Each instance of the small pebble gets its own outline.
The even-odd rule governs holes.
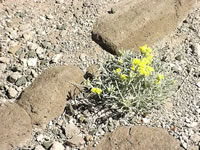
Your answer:
[[[36,67],[37,65],[37,58],[29,58],[27,62],[27,65],[30,67]]]
[[[8,91],[8,96],[11,100],[11,98],[16,98],[16,97],[18,93],[18,91],[17,91],[13,88],[9,88]]]

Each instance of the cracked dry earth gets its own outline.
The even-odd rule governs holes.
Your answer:
[[[1,48],[0,55],[1,59],[0,68],[1,75],[0,78],[0,104],[6,101],[10,101],[14,102],[23,90],[32,83],[37,76],[46,68],[61,64],[70,64],[79,66],[84,72],[89,65],[97,63],[101,58],[106,58],[108,54],[92,41],[91,36],[92,27],[98,16],[110,10],[110,5],[118,2],[121,0],[103,0],[99,1],[95,0],[86,0],[82,2],[75,0],[61,1],[63,0],[37,0],[25,2],[23,5],[20,1],[9,2],[2,7],[0,11],[0,32]],[[89,144],[96,145],[106,132],[112,131],[117,127],[121,125],[142,125],[165,128],[172,135],[180,141],[182,148],[190,150],[199,150],[200,146],[200,8],[194,8],[181,25],[177,28],[175,32],[164,39],[155,45],[153,47],[164,61],[169,63],[174,71],[173,75],[177,80],[178,86],[174,95],[166,105],[165,111],[161,110],[152,110],[152,113],[142,117],[134,114],[128,114],[117,119],[109,114],[112,112],[106,112],[94,107],[89,111],[81,108],[82,105],[87,106],[88,99],[84,97],[84,93],[82,93],[75,99],[71,99],[66,107],[70,108],[70,112],[66,111],[58,118],[51,121],[43,131],[35,129],[33,132],[33,139],[22,148],[15,148],[15,150],[31,150],[41,146],[47,150],[54,140],[66,145],[65,150],[80,149],[85,147]],[[63,135],[62,122],[67,123],[67,127],[73,129],[83,137],[87,137],[85,142],[82,138],[82,142],[81,146],[73,147],[66,143],[67,138]],[[15,70],[18,70],[19,73],[9,77]],[[12,81],[16,79],[21,79],[17,82]],[[69,125],[74,124],[74,126]]]

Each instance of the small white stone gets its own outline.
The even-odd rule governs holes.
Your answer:
[[[0,98],[0,104],[3,103],[4,103],[8,100],[4,98]]]
[[[79,58],[81,61],[85,61],[87,56],[86,54],[82,53],[81,53],[79,57]]]
[[[182,138],[186,143],[188,141],[188,137],[184,135],[183,134]]]
[[[15,72],[10,75],[11,80],[15,81],[14,82],[18,80],[16,79],[18,79],[23,76],[18,72]]]
[[[72,137],[80,134],[80,129],[73,124],[69,124],[67,125],[66,125],[64,129],[65,129],[65,133],[67,137],[72,138]]]
[[[200,59],[200,45],[198,44],[194,45],[196,46],[197,54]]]
[[[198,126],[198,122],[192,122],[191,124],[187,124],[188,127],[193,128],[197,126]]]
[[[186,123],[190,123],[191,122],[189,118],[186,118],[185,121]]]
[[[36,139],[38,142],[43,142],[44,141],[44,137],[43,134],[39,134]]]
[[[4,57],[0,57],[0,62],[2,63],[9,64],[10,60],[9,58]]]
[[[147,124],[148,123],[150,122],[150,119],[144,118],[142,118],[143,123]]]
[[[31,74],[34,78],[38,76],[37,72],[35,70],[31,70]]]
[[[65,149],[63,145],[60,143],[56,141],[57,142],[54,142],[50,150],[64,150]]]
[[[32,28],[31,24],[21,24],[19,28],[21,30],[19,31],[26,32],[27,32],[31,30]]]
[[[44,49],[40,47],[37,47],[36,52],[36,54],[40,55],[44,53]]]
[[[29,67],[33,67],[37,66],[37,58],[29,58],[27,62],[27,64]]]
[[[17,96],[18,92],[13,88],[9,88],[8,91],[8,97],[11,98],[15,98]]]
[[[27,32],[23,34],[23,37],[26,41],[30,39],[34,36],[35,33],[32,31],[31,32]]]
[[[47,14],[46,17],[48,19],[53,19],[53,15],[49,14]]]
[[[57,63],[60,59],[62,56],[62,54],[58,54],[54,56],[53,55],[52,61],[53,63]]]
[[[188,146],[186,142],[182,141],[181,142],[182,145],[186,150]]]
[[[195,84],[200,88],[200,81]]]
[[[34,150],[46,150],[42,147],[44,146],[38,145],[37,145]]]
[[[19,42],[12,41],[11,40],[9,44],[11,48],[12,47],[19,45]]]
[[[7,65],[5,64],[0,63],[0,72],[4,72],[6,69]]]
[[[35,50],[39,47],[36,43],[28,42],[27,45],[30,51],[31,50]]]

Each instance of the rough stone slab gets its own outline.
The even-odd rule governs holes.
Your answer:
[[[173,137],[168,134],[166,130],[160,128],[156,128],[141,126],[137,126],[133,127],[120,127],[116,129],[113,133],[108,133],[100,142],[95,148],[90,146],[87,150],[183,150],[179,145],[179,143]]]
[[[21,107],[25,109],[30,116],[32,120],[32,124],[41,126],[41,127],[51,120],[59,116],[63,111],[66,104],[66,99],[69,94],[70,91],[72,95],[79,91],[77,87],[72,83],[79,84],[83,81],[83,74],[81,70],[77,67],[71,66],[58,66],[46,70],[39,76],[36,79],[22,94],[20,99],[17,102]]]
[[[14,103],[13,104],[9,103],[5,103],[4,105],[0,106],[0,150],[11,150],[11,148],[17,146],[21,146],[26,143],[27,139],[28,141],[31,136],[32,130],[31,119],[28,115],[25,110],[18,105]]]
[[[146,44],[150,46],[156,42],[160,40],[173,31],[183,20],[191,9],[196,3],[196,0],[165,0],[167,1],[159,0],[123,0],[112,7],[114,13],[112,14],[107,13],[99,18],[94,26],[93,30],[92,35],[93,40],[95,41],[105,49],[113,54],[117,54],[119,50],[123,49],[125,50],[129,49],[133,49],[137,50],[139,46]]]

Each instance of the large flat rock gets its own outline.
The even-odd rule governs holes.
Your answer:
[[[26,89],[25,90],[23,94],[22,92],[21,98],[16,102],[23,108],[24,108],[31,118],[33,126],[34,125],[38,125],[42,127],[51,120],[59,116],[64,110],[64,108],[66,104],[66,100],[67,96],[71,93],[73,96],[78,90],[76,84],[80,84],[83,80],[83,74],[81,70],[77,67],[71,66],[58,66],[46,70]]]
[[[109,13],[105,14],[99,18],[94,26],[93,30],[92,35],[93,40],[95,41],[105,49],[113,54],[117,54],[119,50],[124,49],[124,50],[131,49],[138,49],[138,47],[147,44],[150,46],[156,42],[160,40],[173,31],[183,20],[191,9],[196,3],[196,0],[123,0],[119,3],[118,3],[112,7],[113,13],[109,14]]]
[[[116,129],[113,133],[108,133],[100,142],[95,148],[90,146],[87,150],[183,150],[179,145],[179,143],[173,137],[168,134],[166,130],[160,128],[156,128],[141,126],[137,126],[133,127],[120,127]]]
[[[16,104],[5,103],[3,106],[0,106],[0,150],[11,150],[13,147],[17,146],[21,146],[27,142],[31,137],[32,130],[31,119],[23,108]]]

